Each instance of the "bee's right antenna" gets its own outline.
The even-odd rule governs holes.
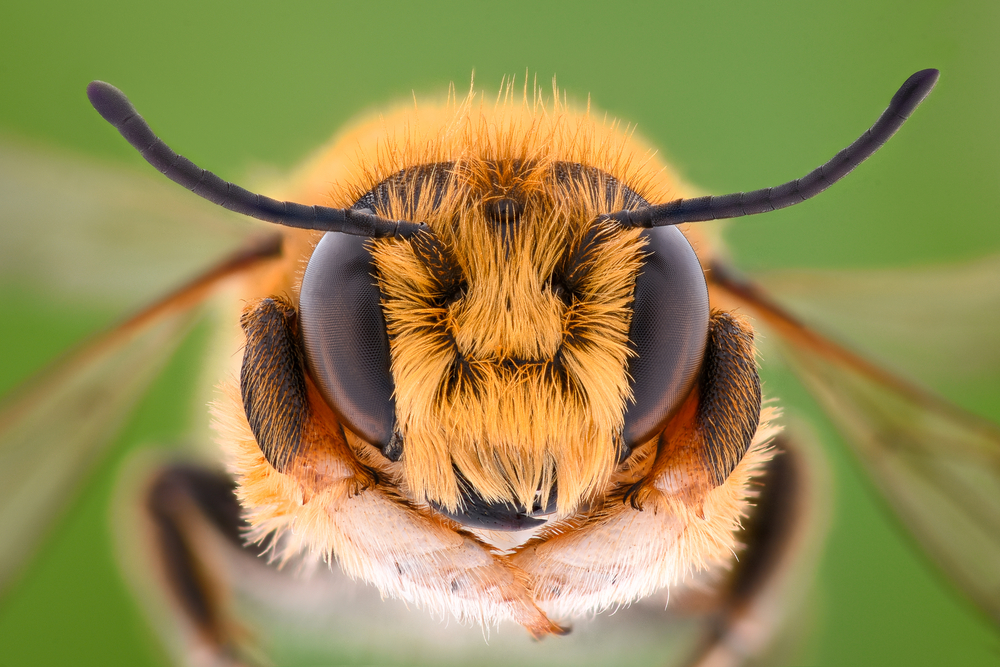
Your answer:
[[[609,214],[602,218],[614,220],[626,227],[652,228],[690,222],[732,218],[772,211],[797,204],[818,194],[848,174],[889,140],[933,88],[939,76],[939,70],[927,69],[918,72],[909,77],[892,98],[889,105],[872,127],[854,142],[825,164],[799,179],[774,187],[741,193],[676,200],[635,210],[624,210]]]
[[[153,166],[167,177],[209,201],[241,214],[285,226],[324,231],[332,231],[367,237],[408,237],[419,231],[429,229],[425,224],[382,218],[365,209],[342,209],[319,206],[312,206],[277,200],[254,193],[224,180],[176,153],[157,136],[123,93],[111,84],[95,80],[87,86],[88,98],[96,110]]]

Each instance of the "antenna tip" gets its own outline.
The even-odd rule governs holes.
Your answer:
[[[904,86],[911,85],[916,89],[924,90],[924,95],[933,88],[940,76],[940,70],[933,68],[929,68],[917,72],[908,79]]]
[[[87,95],[91,104],[106,121],[116,127],[137,113],[135,109],[123,92],[111,84],[100,81],[94,81],[87,85]]]
[[[940,75],[939,70],[931,68],[916,72],[905,81],[894,96],[890,104],[892,106],[898,105],[898,113],[902,118],[907,118],[931,91],[934,87]]]

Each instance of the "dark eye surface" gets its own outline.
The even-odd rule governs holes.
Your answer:
[[[649,242],[645,250],[650,253],[636,282],[634,308],[629,337],[637,356],[631,358],[628,368],[634,394],[634,403],[627,406],[624,423],[624,441],[631,448],[658,434],[677,410],[692,387],[703,358],[707,339],[709,312],[708,293],[703,271],[691,245],[676,227],[661,227],[642,232]]]
[[[384,450],[393,435],[395,409],[387,333],[380,302],[380,293],[373,277],[375,269],[364,238],[329,232],[322,238],[311,257],[304,275],[300,297],[300,317],[307,362],[325,399],[349,429],[368,442]]]

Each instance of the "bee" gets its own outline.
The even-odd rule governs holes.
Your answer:
[[[766,212],[807,200],[844,176],[889,139],[932,88],[938,73],[928,69],[909,78],[871,130],[821,168],[783,186],[719,197],[689,198],[628,134],[559,105],[505,97],[491,109],[473,97],[362,127],[318,158],[283,202],[256,195],[193,165],[156,137],[120,91],[96,81],[87,91],[96,109],[162,173],[217,205],[290,228],[262,238],[125,324],[54,379],[86,426],[106,423],[96,388],[121,396],[121,374],[182,327],[188,311],[228,279],[252,276],[253,289],[239,318],[244,347],[237,381],[225,382],[213,408],[215,425],[235,484],[187,464],[167,465],[150,476],[143,493],[153,561],[194,641],[222,659],[236,659],[241,649],[219,591],[224,577],[205,542],[246,538],[274,562],[334,560],[346,574],[426,610],[488,625],[514,620],[535,637],[565,634],[569,622],[696,581],[716,608],[716,625],[699,633],[689,661],[744,660],[770,638],[747,624],[767,617],[764,600],[785,583],[778,565],[802,530],[795,508],[806,476],[790,445],[773,446],[775,410],[762,401],[750,314],[788,340],[806,376],[874,462],[897,452],[876,475],[924,545],[983,607],[996,613],[990,585],[995,474],[977,488],[974,471],[996,469],[997,433],[809,330],[732,271],[694,223]],[[928,481],[940,495],[915,497],[904,488],[915,477]],[[943,507],[969,524],[927,525]],[[744,541],[744,562],[725,576]]]

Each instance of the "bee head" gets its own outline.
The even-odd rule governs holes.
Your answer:
[[[407,486],[415,496],[468,523],[494,528],[522,528],[536,522],[530,514],[568,514],[605,490],[609,476],[635,446],[655,436],[689,391],[703,355],[708,317],[707,289],[693,250],[677,229],[630,230],[600,217],[610,211],[647,206],[646,200],[611,175],[595,167],[556,160],[484,159],[475,156],[403,169],[380,182],[354,204],[389,219],[425,220],[429,229],[410,238],[365,242],[341,235],[327,235],[317,247],[303,280],[300,302],[307,357],[329,401],[353,431],[403,462]]]

